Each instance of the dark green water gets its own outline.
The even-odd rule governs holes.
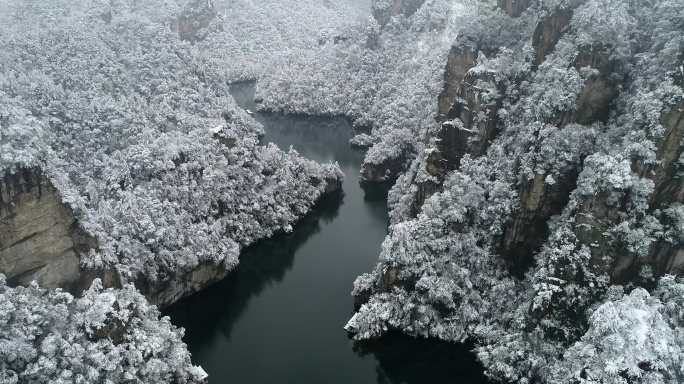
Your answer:
[[[356,276],[371,269],[377,260],[381,244],[386,234],[387,216],[384,193],[365,191],[357,183],[362,154],[349,148],[348,141],[352,134],[349,121],[339,118],[322,118],[256,113],[256,117],[266,128],[266,139],[285,149],[292,146],[305,156],[318,161],[338,161],[346,176],[342,193],[327,198],[318,205],[314,212],[299,223],[294,232],[261,242],[243,252],[240,266],[223,281],[177,304],[168,311],[174,323],[187,329],[185,339],[193,356],[193,362],[202,366],[209,374],[212,383],[485,383],[481,367],[466,347],[393,335],[371,343],[358,344],[350,340],[342,328],[352,313],[351,286]],[[254,110],[252,83],[233,87],[234,96],[243,108]]]

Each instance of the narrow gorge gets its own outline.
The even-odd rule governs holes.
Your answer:
[[[0,0],[0,383],[283,383],[608,383],[684,383],[684,3],[678,0],[347,0],[336,2],[306,0],[34,1]]]

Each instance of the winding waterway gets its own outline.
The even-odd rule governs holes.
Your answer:
[[[376,262],[387,227],[385,196],[382,192],[363,191],[358,182],[359,168],[363,155],[349,147],[348,141],[352,135],[351,124],[345,119],[257,113],[253,116],[265,126],[265,139],[285,149],[291,146],[305,156],[320,162],[337,161],[346,175],[342,192],[321,201],[312,214],[302,220],[292,233],[265,240],[243,252],[239,268],[224,280],[170,308],[168,312],[175,324],[186,329],[185,338],[195,363],[201,365],[209,374],[212,383],[485,383],[481,367],[466,347],[393,335],[371,343],[353,343],[342,328],[352,313],[351,285],[356,276],[371,269]],[[254,84],[244,83],[233,86],[233,94],[242,108],[254,110]]]

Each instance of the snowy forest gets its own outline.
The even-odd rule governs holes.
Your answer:
[[[349,282],[349,317],[338,319],[356,344],[398,333],[417,338],[471,346],[488,380],[504,383],[683,384],[684,378],[684,3],[680,0],[253,0],[0,0],[0,383],[188,383],[231,382],[230,378],[214,378],[193,361],[180,328],[159,310],[207,288],[240,268],[240,253],[266,239],[291,232],[329,195],[341,192],[343,179],[356,178],[361,185],[387,188],[388,229],[372,268]],[[344,174],[338,163],[320,163],[266,141],[256,113],[349,118],[355,131],[348,145],[363,153],[359,174]],[[255,82],[256,111],[242,109],[230,92],[232,84]]]

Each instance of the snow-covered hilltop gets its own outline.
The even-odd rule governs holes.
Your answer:
[[[684,273],[682,154],[684,103],[681,66],[684,55],[683,3],[663,0],[648,4],[622,1],[509,1],[464,2],[471,17],[457,28],[446,64],[442,95],[434,99],[439,125],[433,125],[418,145],[417,157],[390,192],[393,222],[376,270],[357,279],[353,293],[363,304],[346,327],[359,338],[376,337],[393,328],[414,335],[457,341],[467,339],[477,342],[480,357],[492,378],[515,382],[680,382],[684,379],[680,284],[671,276]]]
[[[51,242],[74,237],[71,228],[49,236],[39,231],[3,241],[0,251],[1,266],[25,253],[35,253],[38,259],[19,268],[2,267],[10,281],[35,279],[49,287],[64,286],[51,267],[73,270],[80,265],[81,275],[102,277],[109,286],[133,281],[155,304],[168,304],[222,277],[238,264],[239,249],[278,231],[287,230],[325,193],[339,186],[340,170],[334,165],[319,165],[296,154],[260,144],[261,127],[232,101],[224,74],[212,72],[190,43],[182,40],[178,30],[189,31],[180,21],[189,10],[163,3],[81,1],[77,2],[3,2],[0,64],[1,170],[6,182],[2,186],[3,233],[13,234],[21,224],[40,229],[40,223],[52,220],[70,227],[74,216],[80,230],[94,239],[78,249],[79,262],[72,257],[57,265],[49,260],[70,247],[50,247]],[[53,216],[42,217],[30,209],[52,195],[40,193],[42,184],[57,192],[70,213],[55,208]],[[84,276],[72,276],[67,280],[72,286]],[[14,174],[40,175],[25,179]],[[40,180],[30,186],[27,180]]]
[[[377,338],[390,331],[454,342],[471,341],[492,379],[520,383],[684,383],[684,93],[684,3],[680,0],[393,0],[325,2],[314,0],[154,0],[0,1],[0,274],[0,381],[33,382],[52,374],[69,379],[124,381],[135,374],[144,382],[202,382],[204,373],[191,365],[178,332],[144,300],[164,306],[221,278],[237,265],[241,248],[289,229],[325,194],[339,187],[342,175],[336,164],[318,164],[260,141],[261,127],[228,93],[229,83],[257,79],[256,100],[263,111],[343,116],[353,119],[356,133],[350,144],[367,150],[360,177],[363,182],[393,184],[388,199],[391,222],[376,268],[355,280],[352,291],[359,308],[345,327],[357,339]],[[104,349],[133,371],[110,370],[103,360]],[[30,285],[33,279],[46,287],[86,293],[83,299]]]
[[[209,2],[211,18],[201,39],[195,43],[195,52],[202,57],[205,65],[220,73],[232,82],[261,79],[265,76],[284,74],[290,71],[293,62],[315,58],[319,51],[319,43],[337,38],[337,31],[366,20],[369,13],[371,0],[322,1],[318,0],[264,0],[256,2],[252,0],[213,0]],[[189,6],[195,15],[206,15],[207,0],[191,0]]]

